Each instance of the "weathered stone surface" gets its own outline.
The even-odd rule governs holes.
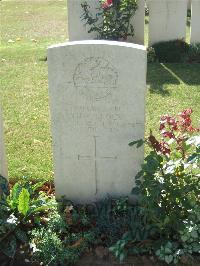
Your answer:
[[[7,178],[8,176],[7,166],[6,159],[5,151],[4,140],[3,122],[2,114],[1,109],[0,107],[0,175],[2,175],[2,176]]]
[[[86,2],[83,0],[69,0],[67,1],[68,19],[68,32],[69,40],[71,41],[88,40],[92,39],[96,39],[96,35],[94,32],[90,33],[88,33],[89,28],[88,25],[85,25],[85,21],[82,18],[83,11],[81,6],[81,2],[82,3]],[[99,1],[97,0],[87,0],[87,2],[90,7],[91,12],[94,16],[96,14],[97,10],[96,10],[99,6]]]
[[[178,39],[186,39],[186,30],[187,8],[187,0],[148,0],[149,12],[149,46],[155,43],[162,41],[166,41]]]
[[[145,17],[145,0],[138,0],[138,8],[136,12],[131,21],[132,26],[133,24],[134,30],[134,36],[132,37],[128,37],[128,41],[130,42],[144,45],[144,35]]]
[[[128,143],[134,139],[140,139],[144,137],[145,104],[146,74],[146,50],[143,46],[126,43],[103,41],[83,41],[79,42],[71,42],[50,47],[48,51],[49,83],[50,104],[52,123],[54,161],[55,167],[55,183],[57,196],[67,195],[66,197],[76,202],[92,202],[108,196],[120,196],[129,194],[134,184],[134,177],[138,171],[143,160],[143,148],[138,149],[129,147]]]
[[[198,0],[192,0],[192,9],[191,26],[191,38],[190,42],[193,43],[200,43],[200,1]]]

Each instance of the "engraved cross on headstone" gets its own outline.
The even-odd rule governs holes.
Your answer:
[[[94,160],[95,174],[95,185],[96,189],[95,192],[95,196],[98,192],[98,186],[97,169],[97,160],[100,159],[109,159],[113,160],[117,159],[117,156],[102,156],[102,157],[97,155],[97,137],[99,136],[95,136],[93,137],[94,139],[94,156],[86,155],[78,155],[78,160]]]

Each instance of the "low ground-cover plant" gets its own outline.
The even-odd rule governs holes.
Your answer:
[[[18,244],[28,242],[28,237],[27,233],[34,227],[41,224],[42,214],[43,214],[51,209],[55,208],[56,204],[54,198],[49,197],[44,193],[37,190],[41,187],[42,183],[33,184],[25,178],[17,182],[12,188],[10,192],[9,192],[7,180],[3,177],[0,177],[1,182],[4,186],[0,204],[0,251],[9,257],[13,258],[15,254]]]
[[[162,138],[160,141],[155,138],[151,132],[146,142],[152,149],[150,153],[146,158],[141,170],[136,177],[136,187],[132,189],[134,194],[138,195],[139,203],[138,208],[142,208],[143,212],[146,217],[146,225],[152,225],[153,231],[147,231],[146,240],[148,244],[147,249],[154,252],[158,257],[168,263],[177,263],[181,256],[200,252],[200,222],[199,218],[200,208],[200,142],[199,129],[193,127],[191,118],[192,110],[188,109],[182,112],[176,117],[165,115],[161,117],[159,130]],[[142,146],[143,140],[133,141],[130,145]],[[131,241],[135,242],[135,238],[131,238],[129,233],[128,245]]]
[[[152,63],[158,61],[157,57],[156,56],[155,49],[153,47],[149,47],[148,49],[147,47],[147,61],[148,63]]]
[[[130,220],[130,214],[133,207],[128,204],[127,198],[123,198],[121,199],[105,199],[104,201],[85,206],[77,206],[68,201],[62,200],[57,211],[50,214],[46,227],[36,229],[32,231],[31,238],[31,245],[33,248],[34,256],[32,257],[49,265],[70,265],[76,262],[86,250],[94,249],[99,246],[109,247],[115,243],[127,230],[128,220]]]
[[[97,12],[94,16],[90,11],[90,7],[86,1],[81,4],[83,10],[83,14],[81,18],[89,27],[89,33],[94,32],[97,34],[97,39],[112,40],[126,40],[130,36],[134,36],[134,29],[131,23],[131,19],[134,15],[137,8],[137,0],[99,0],[99,8],[97,8]]]
[[[188,54],[188,61],[192,63],[192,62],[199,63],[200,63],[200,43],[196,43],[198,44],[190,44]]]

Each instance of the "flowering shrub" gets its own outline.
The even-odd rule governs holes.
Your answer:
[[[154,226],[154,232],[149,233],[148,238],[155,240],[151,247],[159,258],[168,263],[176,263],[180,259],[182,255],[186,255],[199,252],[200,248],[200,219],[199,221],[200,205],[200,136],[197,135],[200,130],[192,126],[192,109],[186,109],[180,113],[175,117],[168,115],[161,116],[159,129],[162,140],[158,140],[150,131],[150,136],[144,141],[153,149],[146,158],[141,170],[136,177],[136,186],[133,190],[133,193],[138,195],[139,199],[139,204],[144,210],[147,216],[147,224]],[[138,147],[144,143],[141,139],[128,144],[131,146],[137,144]]]
[[[86,24],[90,26],[89,33],[93,32],[97,32],[97,39],[116,40],[127,40],[127,37],[134,36],[134,30],[133,26],[130,22],[135,13],[137,9],[137,0],[99,0],[100,5],[95,16],[94,17],[90,11],[90,7],[87,2],[81,4],[83,11],[82,19],[86,22]]]
[[[151,133],[148,139],[150,145],[157,153],[162,154],[167,156],[172,155],[173,155],[183,158],[181,159],[185,159],[186,155],[185,152],[186,146],[186,142],[188,139],[191,133],[198,132],[199,132],[199,129],[192,126],[191,113],[192,115],[192,109],[187,109],[180,113],[177,118],[172,117],[168,115],[165,115],[161,117],[159,130],[164,140],[163,140],[159,142]],[[169,147],[172,146],[172,148]]]

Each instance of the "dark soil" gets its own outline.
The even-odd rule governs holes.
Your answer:
[[[113,256],[109,255],[107,258],[101,259],[94,255],[89,255],[84,257],[74,266],[164,266],[167,264],[160,262],[158,262],[154,257],[144,256],[138,256],[130,257],[123,262],[121,263],[114,258]]]
[[[167,264],[160,261],[155,257],[153,256],[143,256],[145,255],[128,257],[125,261],[121,263],[114,258],[111,254],[104,258],[99,258],[96,254],[90,253],[88,254],[83,256],[75,265],[76,266],[166,266]],[[29,255],[25,253],[21,254],[18,249],[18,251],[13,259],[9,259],[4,255],[0,252],[0,266],[40,266],[43,265],[37,262],[31,262],[30,259]],[[177,265],[181,266],[200,266],[200,256],[193,258],[187,258],[189,257],[184,258],[184,262]]]

